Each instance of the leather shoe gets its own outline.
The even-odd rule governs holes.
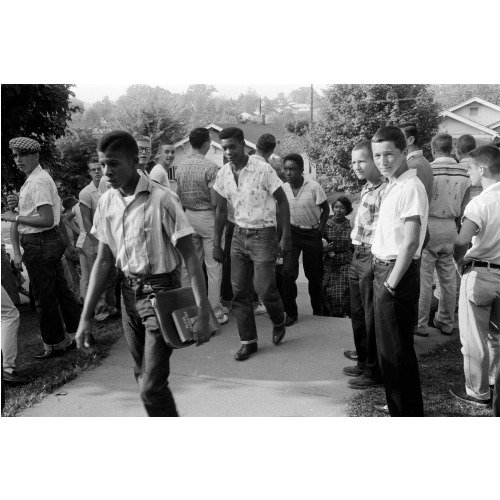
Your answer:
[[[477,407],[489,407],[491,403],[491,398],[486,400],[482,400],[474,397],[467,394],[465,388],[463,384],[459,384],[461,385],[456,385],[450,389],[450,393],[456,398],[461,401]]]
[[[28,378],[23,376],[19,375],[16,370],[14,370],[10,373],[4,370],[2,370],[2,374],[3,382],[7,384],[25,384],[29,382]]]
[[[277,326],[273,326],[273,345],[277,345],[281,343],[285,335],[286,331],[285,320],[281,325]]]
[[[356,364],[355,366],[344,367],[342,371],[343,374],[352,377],[358,377],[363,375],[363,369],[359,368]]]
[[[288,327],[295,323],[298,320],[298,316],[296,315],[294,316],[287,316],[286,320],[285,321],[285,327]]]
[[[358,361],[358,355],[356,351],[354,350],[347,350],[343,352],[343,353],[346,358],[351,360],[354,361]]]
[[[239,361],[249,359],[250,355],[256,353],[258,349],[257,342],[250,344],[244,344],[236,353],[234,357],[235,359]]]
[[[372,387],[383,387],[383,384],[380,382],[372,379],[363,375],[352,379],[348,380],[348,387],[355,389],[364,389]]]
[[[388,404],[382,401],[376,401],[372,405],[375,410],[388,414],[389,414]]]
[[[453,330],[449,332],[443,330],[442,328],[442,324],[439,322],[434,318],[433,321],[434,327],[438,329],[439,329],[442,334],[447,336],[451,336],[453,332]]]
[[[63,356],[63,355],[72,350],[76,349],[76,341],[72,339],[65,349],[51,350],[46,350],[34,356],[35,359],[44,360],[52,359]]]

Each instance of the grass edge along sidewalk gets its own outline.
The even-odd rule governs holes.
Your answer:
[[[459,383],[465,384],[463,372],[463,356],[461,352],[460,338],[455,331],[451,340],[438,346],[429,353],[418,355],[419,366],[425,414],[426,417],[438,417],[481,416],[485,417],[492,416],[492,407],[484,408],[475,407],[456,399],[450,394],[449,389]],[[373,388],[354,394],[348,403],[348,416],[383,417],[389,415],[374,409],[372,405],[375,401],[385,401],[385,393],[383,388]]]
[[[78,350],[71,351],[63,356],[48,360],[38,361],[32,357],[44,348],[40,338],[39,328],[35,312],[30,309],[28,305],[24,305],[20,311],[20,324],[18,334],[18,346],[17,369],[18,373],[28,378],[30,383],[23,385],[10,385],[4,383],[5,397],[5,406],[2,412],[2,417],[10,417],[17,416],[20,412],[37,404],[47,395],[56,391],[59,387],[76,378],[84,372],[99,366],[108,355],[111,348],[122,334],[121,319],[106,320],[103,324],[96,325],[94,332],[97,342],[97,352],[89,356]]]

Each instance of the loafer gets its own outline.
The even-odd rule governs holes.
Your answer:
[[[467,394],[464,386],[461,384],[457,385],[450,389],[450,393],[456,398],[461,401],[477,407],[489,407],[491,403],[491,398],[484,400],[479,399],[474,397]]]
[[[41,360],[45,360],[57,358],[62,356],[68,352],[76,349],[76,341],[72,339],[65,349],[51,350],[46,350],[34,356],[35,359]]]
[[[363,375],[353,378],[348,381],[348,387],[355,389],[364,389],[372,387],[383,387],[383,384],[380,382],[372,379]]]
[[[343,352],[343,353],[346,358],[351,360],[354,361],[358,361],[358,355],[356,351],[354,350],[347,350]]]
[[[363,375],[363,369],[359,368],[356,364],[355,366],[344,367],[342,371],[343,374],[352,377],[358,377]]]
[[[273,326],[273,345],[277,345],[281,343],[285,335],[286,331],[285,320],[281,325],[277,326]]]
[[[255,353],[258,349],[257,342],[250,344],[244,344],[236,353],[234,357],[235,359],[239,361],[249,359],[250,355]]]
[[[428,332],[421,331],[417,330],[415,330],[414,333],[414,335],[421,337],[427,337],[429,336]]]
[[[388,404],[382,401],[377,401],[373,403],[372,407],[376,410],[384,413],[389,414]]]
[[[293,316],[289,316],[287,315],[285,322],[285,326],[288,327],[292,325],[298,320],[298,316],[297,315]]]
[[[434,318],[433,320],[433,324],[435,328],[439,329],[442,334],[447,336],[451,336],[453,332],[453,330],[449,332],[443,330],[442,328],[442,324],[439,322]]]
[[[29,382],[28,378],[23,376],[19,375],[16,370],[11,371],[13,372],[8,372],[2,369],[2,373],[3,381],[4,383],[14,385],[18,385],[25,384]]]

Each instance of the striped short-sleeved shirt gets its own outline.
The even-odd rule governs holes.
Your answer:
[[[116,267],[121,270],[128,276],[142,276],[150,274],[160,274],[172,272],[182,262],[175,246],[180,238],[195,233],[187,220],[178,198],[172,191],[150,180],[141,174],[133,198],[128,204],[118,189],[110,189],[101,196],[94,219],[94,225],[91,232],[98,240],[108,245],[116,260]]]
[[[315,181],[304,178],[303,184],[299,190],[297,196],[294,195],[292,187],[288,182],[283,185],[283,189],[288,199],[290,210],[290,222],[292,225],[307,229],[318,228],[321,212],[320,206],[327,198],[321,186]]]

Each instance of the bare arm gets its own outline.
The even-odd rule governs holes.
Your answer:
[[[277,188],[273,194],[278,204],[278,208],[280,220],[281,230],[281,237],[279,246],[280,248],[280,252],[282,256],[286,255],[291,249],[290,215],[289,204],[286,195],[281,187]]]
[[[318,230],[321,234],[323,232],[329,217],[330,209],[329,205],[327,200],[326,200],[319,205],[322,211],[321,210],[320,220],[320,224]]]
[[[92,218],[92,213],[91,209],[82,203],[80,203],[80,208],[84,227],[87,234],[90,234],[92,227],[93,223]]]
[[[196,254],[191,235],[182,237],[178,241],[176,247],[183,257],[188,273],[198,309],[197,321],[193,327],[193,334],[196,341],[196,345],[200,345],[210,340],[211,334],[209,323],[209,305],[206,290],[206,284],[200,261]]]
[[[10,231],[10,235],[14,253],[14,261],[15,265],[18,270],[22,270],[22,256],[20,248],[19,234],[18,229],[18,224],[15,222],[11,224]]]
[[[460,270],[463,265],[467,263],[467,261],[464,261],[464,257],[468,249],[472,239],[479,229],[477,225],[469,219],[465,218],[460,232],[457,237],[454,243],[453,256],[460,274]]]
[[[222,262],[223,258],[223,253],[221,241],[223,232],[227,219],[227,200],[222,196],[218,193],[214,191],[216,195],[217,200],[215,213],[214,236],[214,251],[213,258],[218,262]]]
[[[414,255],[418,248],[419,244],[421,222],[419,216],[405,218],[403,241],[393,269],[387,281],[390,286],[395,289],[404,275],[413,259]]]
[[[210,196],[212,205],[214,209],[215,210],[217,206],[217,194],[218,194],[211,186],[210,191]]]
[[[460,216],[455,218],[456,225],[458,230],[460,231],[461,225],[461,220],[463,216],[466,207],[470,200],[470,186],[466,191],[463,198],[461,206]]]
[[[75,218],[75,214],[72,212],[67,213],[69,214],[64,214],[61,218],[64,223],[68,228],[77,234],[80,234],[80,228],[74,223],[73,219]]]
[[[42,205],[37,207],[37,209],[39,216],[19,216],[17,220],[18,223],[32,227],[39,228],[51,228],[54,223],[54,218],[52,208],[52,206],[47,204],[48,205]],[[12,222],[16,222],[17,215],[12,212],[5,212],[1,218],[6,221]]]

